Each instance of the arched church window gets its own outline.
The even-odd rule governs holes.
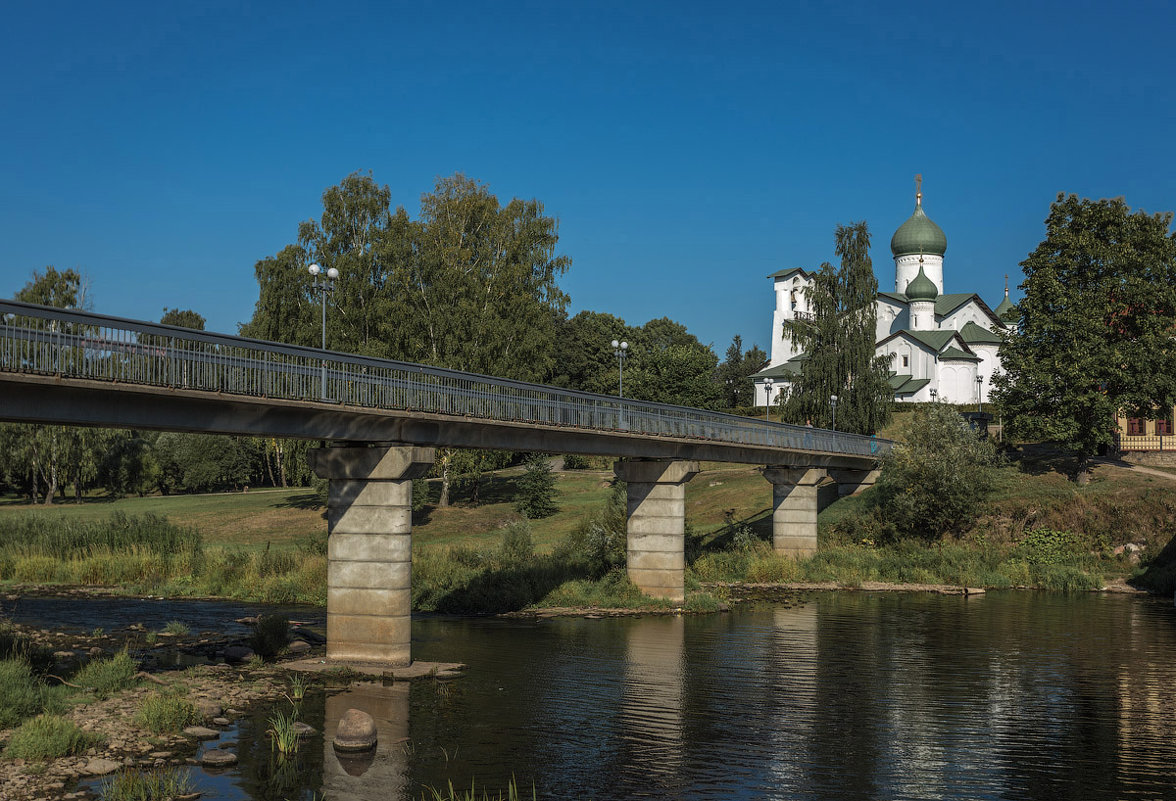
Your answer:
[[[790,293],[790,297],[791,309],[795,311],[797,307],[797,291],[794,287]]]

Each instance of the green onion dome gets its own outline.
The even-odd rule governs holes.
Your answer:
[[[941,228],[927,217],[919,202],[910,218],[900,226],[893,236],[891,242],[891,249],[894,257],[917,254],[935,255],[942,257],[945,253],[947,245],[946,237]]]
[[[906,295],[909,301],[924,300],[935,300],[938,296],[938,290],[935,284],[926,275],[920,263],[919,273],[906,287]]]
[[[1020,319],[1020,314],[1016,306],[1010,302],[1006,289],[1006,294],[1002,301],[996,308],[994,312],[998,318],[1005,322],[1016,322]]]

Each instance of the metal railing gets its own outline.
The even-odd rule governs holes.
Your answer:
[[[326,401],[352,407],[395,410],[611,432],[711,441],[730,444],[862,456],[882,456],[893,444],[877,438],[770,422],[704,410],[625,399],[479,375],[418,364],[338,353],[13,301],[0,301],[0,372],[29,373],[297,401]],[[326,398],[319,381],[323,362],[327,367]]]

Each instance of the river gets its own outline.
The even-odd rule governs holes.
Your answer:
[[[263,734],[265,713],[244,719],[224,739],[237,741],[242,764],[228,775],[197,774],[198,783],[215,799],[306,799],[419,799],[424,785],[502,789],[513,775],[529,796],[533,784],[540,799],[1021,799],[1176,799],[1176,613],[1169,603],[1137,596],[996,592],[978,596],[843,592],[815,593],[793,606],[756,603],[711,616],[540,620],[421,618],[414,622],[414,654],[418,659],[466,662],[468,675],[455,681],[360,687],[345,694],[309,696],[302,717],[328,733],[348,705],[368,709],[378,720],[381,741],[374,759],[340,760],[322,736],[307,742],[295,764],[276,770]]]

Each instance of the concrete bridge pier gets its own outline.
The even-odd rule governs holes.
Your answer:
[[[837,482],[839,498],[856,494],[874,485],[881,473],[880,469],[843,469],[828,469],[829,476]]]
[[[434,461],[435,449],[405,445],[373,447],[343,446],[310,451],[310,464],[317,476],[329,479],[328,538],[327,658],[333,660],[384,665],[392,667],[411,664],[411,523],[412,479],[424,476]]]
[[[826,469],[797,467],[768,467],[763,470],[763,475],[773,486],[773,543],[776,553],[798,558],[812,556],[817,549],[818,484],[827,476]]]
[[[684,541],[685,485],[699,470],[698,462],[681,460],[636,459],[620,461],[615,464],[615,472],[618,478],[627,482],[627,554],[628,576],[635,585],[650,596],[665,598],[675,602],[684,602],[684,574],[685,564]]]

